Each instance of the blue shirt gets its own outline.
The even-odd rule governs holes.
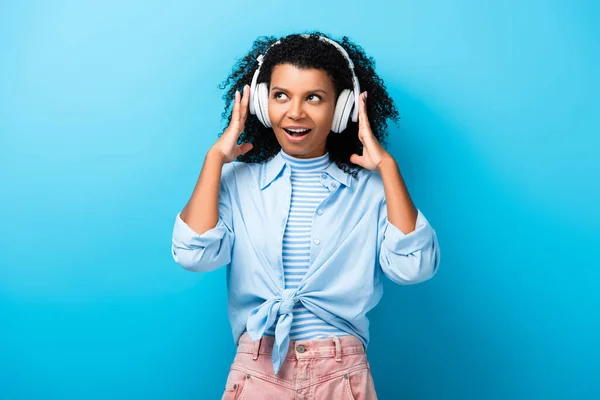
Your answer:
[[[329,189],[329,195],[319,204],[312,217],[309,268],[296,288],[285,289],[282,246],[291,200],[291,169],[280,152],[264,163],[233,162],[223,165],[219,197],[219,220],[214,228],[198,236],[177,214],[172,237],[172,254],[175,261],[188,270],[206,272],[227,265],[228,313],[235,345],[245,330],[255,342],[276,322],[275,340],[272,356],[274,372],[278,372],[288,350],[294,305],[299,302],[308,310],[331,325],[360,338],[366,348],[369,340],[369,321],[365,314],[380,302],[383,291],[381,279],[382,274],[398,284],[416,283],[432,278],[440,263],[440,252],[435,231],[419,209],[415,229],[407,235],[388,221],[386,201],[382,179],[378,171],[360,169],[356,178],[344,172],[333,161],[319,177],[320,183]]]

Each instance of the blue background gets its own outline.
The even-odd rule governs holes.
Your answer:
[[[337,38],[347,35],[373,57],[403,119],[391,128],[389,149],[398,162],[414,200],[437,230],[442,252],[439,275],[424,284],[402,288],[386,280],[386,294],[372,314],[372,340],[369,350],[375,382],[381,399],[600,399],[599,233],[600,221],[599,108],[599,5],[591,1],[402,1],[394,3],[348,1],[254,2],[64,1],[3,1],[0,12],[0,399],[166,399],[219,398],[235,351],[226,314],[225,269],[203,275],[184,271],[170,257],[170,242],[174,218],[190,196],[206,152],[224,125],[220,120],[223,104],[218,86],[256,37],[318,29]]]

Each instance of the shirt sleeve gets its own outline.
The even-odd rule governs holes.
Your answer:
[[[407,234],[388,221],[387,214],[387,203],[383,200],[379,214],[379,244],[380,248],[379,257],[379,263],[384,274],[393,281],[399,284],[414,284],[430,279],[437,271],[440,261],[440,251],[436,232],[419,209],[415,229]]]
[[[225,180],[227,175],[224,168],[221,179],[219,194],[219,218],[216,226],[200,235],[196,232],[181,219],[180,213],[177,214],[173,230],[171,251],[173,259],[185,269],[197,272],[208,272],[230,263],[232,250],[235,238],[232,220],[231,198]]]

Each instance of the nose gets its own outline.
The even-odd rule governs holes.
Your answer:
[[[298,99],[293,100],[288,104],[290,104],[290,108],[288,109],[287,116],[291,118],[292,119],[299,119],[302,117],[303,113],[303,106],[302,99]]]

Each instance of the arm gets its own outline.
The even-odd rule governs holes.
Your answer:
[[[387,213],[389,221],[404,232],[408,233],[414,230],[417,217],[417,210],[412,201],[409,194],[396,162],[392,156],[386,152],[377,168],[382,178],[387,206]]]
[[[227,176],[222,176],[223,162],[219,152],[208,151],[201,173],[191,198],[181,213],[177,215],[173,232],[172,243],[172,255],[175,261],[187,270],[204,272],[211,271],[229,263],[231,259],[231,252],[235,238],[232,226],[232,220],[231,201],[226,181]]]
[[[363,145],[363,155],[354,154],[350,156],[350,161],[370,170],[378,169],[382,178],[385,194],[384,200],[380,203],[378,232],[379,262],[385,275],[395,282],[401,284],[407,284],[420,282],[430,278],[435,274],[439,265],[440,257],[439,249],[435,232],[421,213],[413,204],[396,163],[392,156],[384,149],[374,136],[370,126],[366,109],[366,91],[360,95],[359,108],[359,139]]]
[[[249,93],[249,85],[244,85],[243,96],[236,90],[233,108],[229,126],[209,151],[206,156],[197,184],[189,201],[181,213],[177,215],[172,238],[172,255],[175,261],[188,270],[205,272],[210,271],[230,263],[232,250],[235,237],[233,230],[231,202],[227,181],[234,174],[233,167],[229,167],[237,157],[250,151],[254,145],[250,143],[237,144],[245,123],[248,109]],[[222,174],[222,169],[226,169],[229,173]]]
[[[207,154],[199,177],[195,188],[190,199],[180,214],[183,221],[192,229],[200,235],[216,226],[219,216],[218,202],[219,200],[219,192],[222,170],[224,163],[223,157],[220,152],[210,149]]]

